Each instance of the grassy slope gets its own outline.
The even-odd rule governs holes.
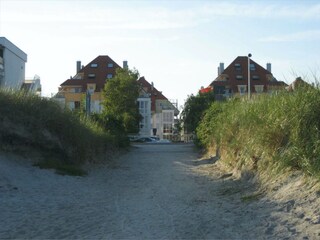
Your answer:
[[[208,148],[219,148],[221,157],[224,163],[230,167],[240,169],[246,169],[264,171],[289,169],[294,170],[300,170],[309,175],[320,178],[320,90],[312,88],[301,88],[293,93],[283,92],[276,95],[264,95],[256,97],[249,101],[245,99],[234,99],[225,103],[214,103],[207,112],[205,116],[197,130],[197,134],[201,144]]]
[[[105,153],[115,145],[116,138],[111,136],[95,123],[85,118],[80,119],[69,111],[63,110],[53,101],[32,95],[28,95],[22,92],[13,92],[0,90],[0,149],[8,149],[8,147],[13,150],[30,149],[34,149],[43,153],[43,156],[51,166],[53,161],[57,161],[62,169],[64,165],[80,165],[88,161],[95,161],[98,156]]]

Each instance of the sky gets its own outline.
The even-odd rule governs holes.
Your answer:
[[[153,0],[128,1],[94,0],[22,0],[0,0],[0,36],[5,37],[28,55],[26,66],[26,77],[31,78],[36,74],[40,76],[43,96],[50,96],[58,91],[60,84],[76,74],[76,61],[81,61],[82,65],[86,65],[99,55],[107,55],[121,66],[123,61],[127,59],[130,69],[134,68],[168,98],[177,100],[180,107],[190,94],[196,94],[202,86],[207,87],[217,76],[217,68],[220,62],[224,63],[226,68],[237,56],[247,56],[250,52],[254,61],[264,67],[270,61],[274,77],[289,84],[300,75],[310,82],[320,78],[320,0],[247,1],[183,0],[159,1]]]

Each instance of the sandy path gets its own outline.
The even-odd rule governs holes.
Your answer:
[[[13,161],[8,157],[0,156],[0,238],[21,239],[173,239],[276,239],[280,238],[301,239],[313,239],[318,233],[319,224],[315,223],[310,228],[300,229],[304,216],[293,217],[291,210],[294,203],[278,203],[265,198],[248,203],[242,201],[240,197],[250,193],[255,187],[230,178],[219,178],[221,173],[215,170],[215,166],[205,161],[197,160],[197,155],[193,150],[193,145],[138,145],[112,164],[92,167],[87,177],[75,177],[55,175],[51,170],[41,170],[33,167],[22,159]]]

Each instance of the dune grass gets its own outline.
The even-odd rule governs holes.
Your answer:
[[[199,142],[202,146],[209,148],[214,146],[218,148],[222,159],[228,166],[239,169],[246,168],[257,170],[264,170],[269,169],[271,172],[283,169],[301,170],[305,173],[320,178],[320,89],[310,87],[302,87],[293,92],[284,91],[273,95],[259,95],[250,100],[246,98],[237,99],[233,99],[223,103],[215,102],[207,111],[205,116],[197,129],[197,134]]]
[[[118,138],[109,134],[96,122],[83,116],[81,117],[67,110],[63,110],[57,103],[49,99],[41,98],[35,95],[26,94],[25,92],[20,92],[0,90],[0,149],[9,146],[14,150],[25,149],[36,149],[44,153],[46,156],[51,155],[59,162],[67,165],[80,165],[88,161],[95,161],[100,156],[106,154],[107,151],[113,149],[117,144]]]

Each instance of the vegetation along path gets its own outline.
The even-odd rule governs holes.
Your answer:
[[[317,237],[319,225],[311,219],[308,223],[309,229],[305,225],[305,213],[300,216],[292,214],[295,202],[277,202],[255,193],[255,186],[246,182],[235,179],[229,174],[223,174],[210,159],[198,159],[192,144],[174,144],[160,145],[146,144],[134,146],[132,150],[110,164],[90,167],[88,176],[82,177],[60,176],[49,170],[41,170],[14,156],[0,156],[0,219],[0,238],[39,239],[55,238],[60,239],[200,239],[276,239],[280,238],[301,239],[312,239]]]

